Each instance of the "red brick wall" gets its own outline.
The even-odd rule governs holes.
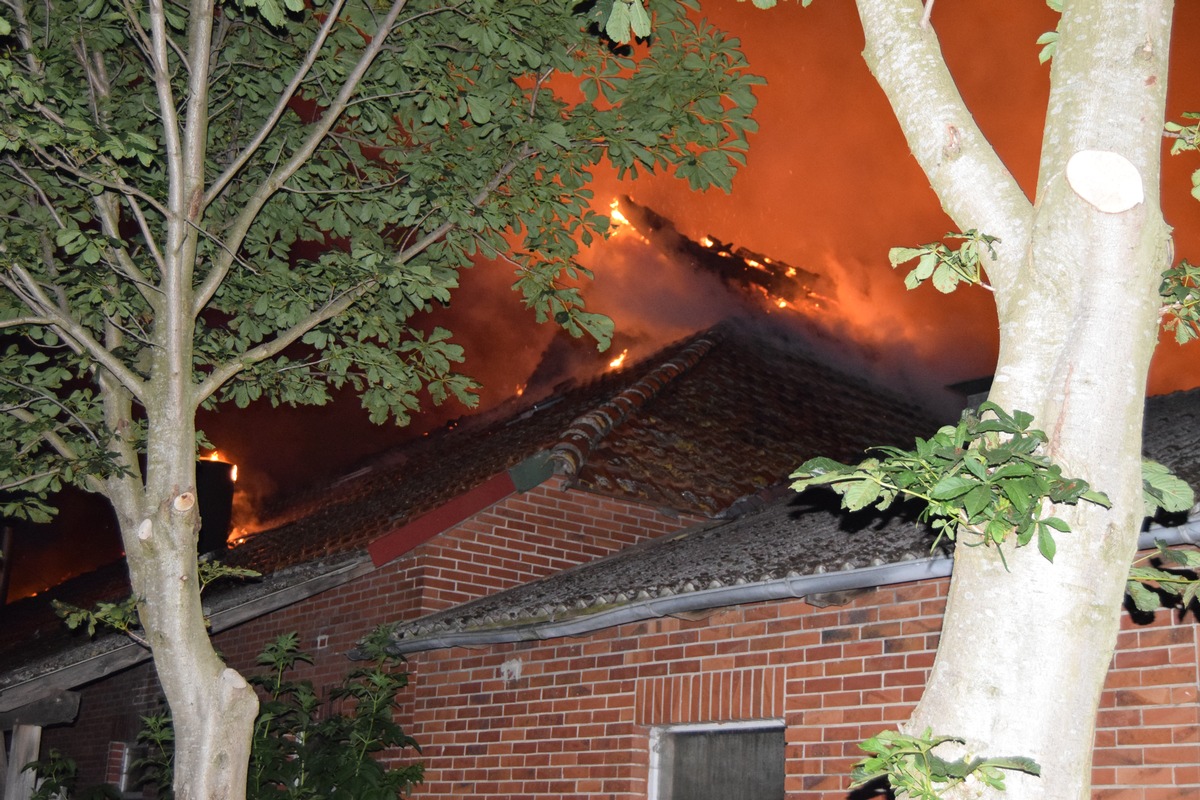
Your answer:
[[[650,728],[660,724],[776,717],[786,721],[788,800],[845,800],[850,765],[861,756],[856,743],[905,719],[920,696],[937,643],[946,581],[879,589],[842,608],[819,610],[801,601],[766,603],[718,611],[702,621],[663,619],[603,631],[583,639],[500,645],[484,650],[451,649],[413,656],[413,711],[404,724],[423,745],[428,777],[417,798],[645,798],[648,790]],[[1097,739],[1095,796],[1108,800],[1180,800],[1200,796],[1200,707],[1197,703],[1197,624],[1163,612],[1148,626],[1126,621],[1104,699]],[[501,664],[520,660],[520,678],[502,679]]]
[[[299,666],[293,677],[310,680],[319,689],[338,683],[353,665],[344,654],[377,625],[415,617],[526,582],[622,549],[639,541],[694,524],[699,518],[669,515],[651,507],[614,500],[589,493],[562,489],[562,479],[555,477],[529,491],[509,497],[392,562],[359,579],[216,636],[216,646],[232,666],[252,674],[256,656],[266,642],[283,633],[299,632],[302,648],[314,655],[314,664]],[[138,666],[83,689],[79,721],[75,726],[45,731],[43,753],[53,746],[76,759],[85,782],[102,781],[110,741],[132,741],[140,728],[139,715],[157,708],[160,691],[150,669]]]
[[[786,721],[789,800],[844,800],[850,764],[860,756],[856,743],[905,719],[919,697],[936,647],[944,601],[945,580],[872,591],[844,607],[821,610],[797,600],[724,609],[695,621],[666,618],[602,631],[585,638],[422,653],[410,659],[414,682],[403,698],[400,720],[423,746],[428,778],[415,798],[645,798],[647,790],[650,728],[660,724],[770,717]],[[407,619],[541,576],[694,522],[669,518],[649,508],[562,490],[557,480],[504,501],[369,575],[218,636],[216,644],[234,666],[247,671],[265,640],[295,630],[316,661],[299,672],[320,688],[337,682],[351,666],[342,655],[377,623]],[[1125,620],[1099,719],[1094,782],[1102,800],[1180,800],[1200,796],[1200,708],[1197,697],[1200,640],[1195,619],[1162,612],[1147,626]],[[158,693],[148,671],[139,667],[85,689],[79,723],[72,728],[47,730],[44,742],[77,758],[87,781],[100,779],[109,741],[130,741],[136,729],[136,709],[150,704]],[[519,658],[521,677],[504,681],[500,665]]]

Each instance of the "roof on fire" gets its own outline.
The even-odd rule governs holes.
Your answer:
[[[225,561],[269,571],[356,548],[542,452],[579,488],[676,511],[713,516],[741,498],[782,480],[803,459],[817,453],[850,460],[875,443],[905,441],[935,425],[926,414],[893,394],[824,365],[804,353],[800,341],[773,329],[724,325],[671,346],[635,365],[502,415],[493,414],[389,452],[290,508],[282,521],[230,551]]]

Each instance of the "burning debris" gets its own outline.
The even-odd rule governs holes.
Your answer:
[[[671,220],[636,202],[627,196],[612,201],[610,215],[616,230],[629,229],[648,245],[652,237],[661,247],[673,249],[692,261],[699,269],[716,275],[729,287],[765,299],[764,307],[768,311],[781,309],[810,312],[829,307],[833,301],[817,290],[827,280],[821,275],[708,236],[697,242],[682,235]]]

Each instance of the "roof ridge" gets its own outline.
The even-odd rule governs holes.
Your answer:
[[[711,329],[698,336],[671,358],[656,367],[606,401],[574,419],[551,448],[549,459],[553,468],[561,474],[575,475],[586,462],[594,446],[618,426],[629,416],[661,393],[666,387],[701,361],[723,338],[719,329]]]

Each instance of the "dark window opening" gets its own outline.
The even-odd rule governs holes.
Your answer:
[[[660,730],[655,741],[657,769],[657,800],[784,800],[785,750],[784,728],[781,723],[764,722],[760,725],[748,726],[744,724],[675,727]]]

